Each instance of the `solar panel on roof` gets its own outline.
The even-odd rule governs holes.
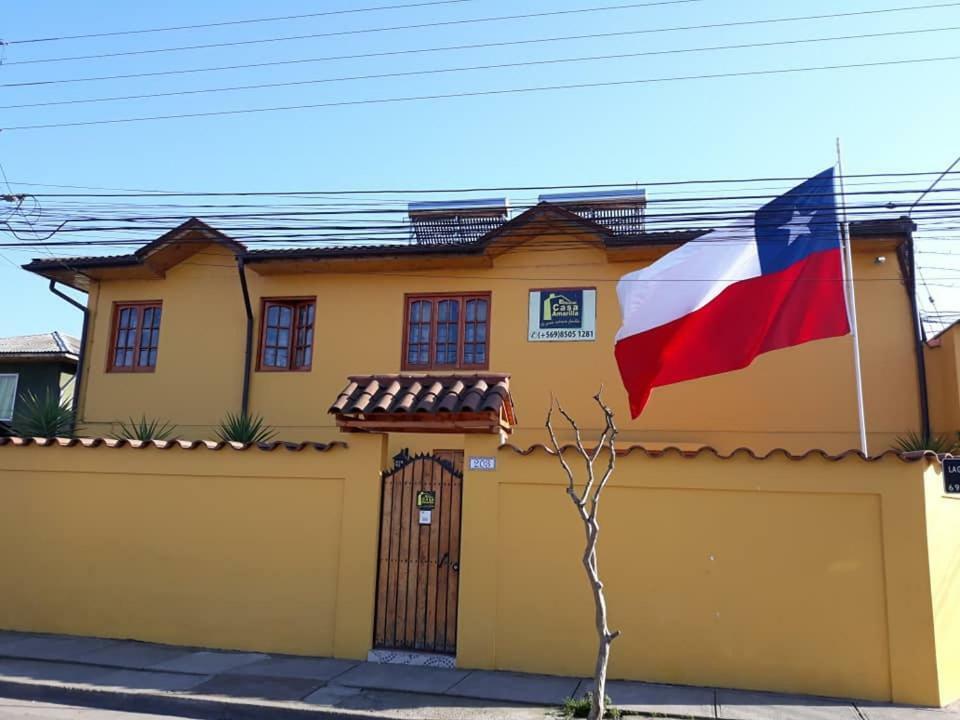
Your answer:
[[[645,217],[646,193],[644,189],[636,188],[622,188],[610,190],[567,193],[541,194],[538,201],[556,204],[582,217],[605,227],[616,235],[633,235],[643,233],[645,229]]]
[[[457,244],[473,242],[504,224],[507,219],[508,203],[506,198],[487,198],[482,199],[447,201],[428,201],[412,202],[408,204],[408,212],[413,240],[419,244]]]

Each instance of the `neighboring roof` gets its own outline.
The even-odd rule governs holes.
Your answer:
[[[539,223],[552,228],[558,226],[594,237],[606,248],[620,252],[633,248],[667,248],[679,245],[708,233],[709,229],[676,230],[623,234],[556,204],[542,202],[511,219],[503,221],[476,239],[466,242],[391,244],[370,243],[362,245],[266,249],[250,249],[196,218],[191,219],[131,254],[117,256],[34,259],[22,268],[85,291],[90,277],[107,278],[110,272],[132,268],[142,277],[162,277],[165,270],[203,248],[204,244],[196,242],[198,233],[205,239],[225,246],[254,269],[259,265],[265,269],[275,262],[302,260],[348,260],[369,258],[428,257],[439,259],[446,257],[482,256],[493,252],[497,243],[510,237],[519,238],[517,231]],[[894,236],[909,236],[917,227],[909,218],[852,221],[849,226],[851,238],[865,240]]]
[[[879,236],[887,236],[899,234],[909,234],[917,230],[917,225],[908,217],[904,216],[899,218],[853,221],[849,223],[850,236],[863,238]]]
[[[505,430],[517,422],[509,387],[509,376],[501,374],[464,375],[460,374],[440,375],[389,374],[379,375],[350,376],[347,384],[327,412],[336,415],[341,427],[380,429],[381,425],[402,423],[406,427],[426,427],[423,421],[434,421],[451,426],[450,432],[488,431],[501,425]],[[362,424],[343,422],[346,420],[358,421]]]
[[[0,338],[0,360],[27,359],[40,359],[61,360],[77,362],[80,350],[80,341],[74,337],[58,331],[46,333]]]

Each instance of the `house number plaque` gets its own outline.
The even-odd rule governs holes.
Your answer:
[[[496,469],[496,458],[491,456],[469,456],[469,470],[492,471]]]

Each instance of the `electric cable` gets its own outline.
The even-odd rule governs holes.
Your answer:
[[[701,2],[707,0],[651,0],[647,1],[615,5],[595,6],[509,15],[448,20],[414,24],[332,31],[301,35],[193,45],[63,57],[29,59],[5,62],[4,65],[20,65],[100,59],[186,51],[311,39],[350,36],[377,33],[445,27],[516,20],[605,12]],[[942,3],[938,5],[918,6],[922,8],[945,7],[959,3]]]

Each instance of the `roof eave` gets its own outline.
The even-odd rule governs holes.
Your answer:
[[[74,364],[78,364],[78,355],[73,353],[51,352],[11,352],[9,353],[0,353],[0,364],[7,362],[41,362],[45,361],[56,362],[62,362]]]

